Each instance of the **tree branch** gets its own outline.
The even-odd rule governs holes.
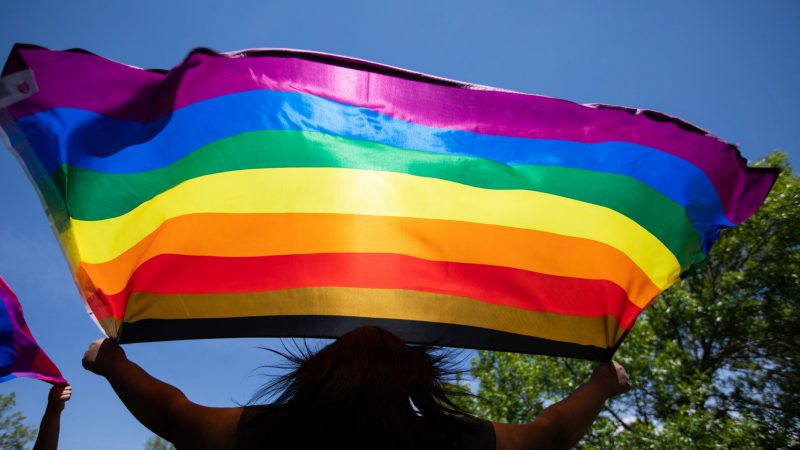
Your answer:
[[[603,409],[611,415],[620,426],[629,431],[632,431],[632,427],[625,423],[623,419],[621,419],[613,409],[607,404],[605,404]]]

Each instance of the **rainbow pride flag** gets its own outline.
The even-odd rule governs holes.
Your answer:
[[[250,50],[222,54],[199,48],[172,70],[145,70],[110,61],[82,50],[54,51],[30,45],[16,45],[3,71],[6,117],[2,124],[11,146],[39,190],[89,308],[106,333],[124,342],[240,336],[336,336],[362,323],[385,326],[411,341],[598,359],[609,358],[641,312],[660,293],[704,258],[721,229],[741,223],[758,209],[775,179],[776,171],[747,168],[736,147],[678,119],[654,112],[603,105],[589,105],[467,84],[339,56],[291,50]]]
[[[66,382],[59,370],[39,346],[33,337],[25,321],[20,303],[14,293],[1,276],[0,279],[0,383],[19,377],[27,377],[39,379],[54,384]]]

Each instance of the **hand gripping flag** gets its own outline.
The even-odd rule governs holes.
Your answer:
[[[382,325],[413,341],[437,341],[441,344],[600,359],[609,358],[644,307],[705,256],[721,229],[741,223],[759,208],[774,181],[775,171],[748,168],[735,147],[683,121],[655,112],[602,105],[590,105],[460,83],[345,57],[290,50],[251,50],[222,54],[199,48],[172,70],[145,70],[113,62],[82,50],[54,51],[29,45],[16,45],[3,71],[6,117],[2,125],[13,149],[37,186],[86,302],[105,332],[123,342],[234,336],[335,336],[361,323]]]
[[[58,369],[38,345],[27,327],[19,301],[13,292],[2,277],[0,277],[0,383],[18,377],[28,377],[35,378],[55,384],[66,382]]]

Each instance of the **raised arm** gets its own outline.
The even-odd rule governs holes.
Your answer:
[[[193,403],[178,389],[153,377],[137,365],[128,360],[122,348],[109,339],[100,339],[91,343],[83,358],[83,367],[106,378],[118,396],[133,415],[145,426],[156,434],[173,443],[177,448],[200,449],[234,449],[237,425],[241,412],[241,408],[210,408]]]
[[[498,450],[568,449],[573,448],[588,431],[600,412],[606,400],[629,390],[628,376],[624,368],[616,362],[609,362],[598,367],[588,381],[563,400],[547,408],[531,423],[522,425],[501,424],[494,423]]]
[[[56,450],[58,446],[60,427],[60,416],[65,406],[65,402],[71,398],[72,389],[69,384],[60,384],[52,386],[49,392],[47,406],[43,415],[33,450]]]

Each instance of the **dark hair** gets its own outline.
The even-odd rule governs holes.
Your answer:
[[[452,395],[469,395],[468,389],[460,388],[453,383],[457,370],[448,353],[436,347],[424,345],[408,345],[391,332],[379,327],[367,326],[349,332],[315,353],[306,346],[295,345],[294,349],[272,350],[286,360],[289,371],[266,385],[255,395],[253,401],[273,399],[272,405],[262,411],[269,419],[263,433],[266,448],[283,449],[320,449],[329,448],[366,449],[456,449],[461,426],[472,417],[451,400]]]

